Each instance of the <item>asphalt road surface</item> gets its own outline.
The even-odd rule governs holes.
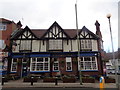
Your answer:
[[[101,90],[103,89],[95,88],[4,88],[1,90]],[[110,88],[106,89],[106,88],[103,90],[118,90],[113,88],[112,89]]]

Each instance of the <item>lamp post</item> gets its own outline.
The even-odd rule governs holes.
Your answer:
[[[112,55],[114,56],[112,56],[114,63],[115,70],[115,74],[116,86],[118,89],[119,90],[118,80],[117,71],[117,63],[115,59],[114,49],[113,44],[113,40],[111,27],[111,23],[110,18],[111,18],[111,14],[107,14],[106,18],[107,17],[109,21],[109,26],[111,39],[112,49]]]
[[[82,76],[81,67],[80,54],[80,45],[79,40],[78,29],[78,25],[77,12],[77,0],[75,6],[76,18],[76,24],[77,34],[77,38],[78,50],[78,57],[77,58],[79,67],[78,71],[79,69],[79,73],[80,85],[82,85]]]

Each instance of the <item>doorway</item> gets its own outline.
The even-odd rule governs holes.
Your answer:
[[[27,76],[28,68],[28,63],[27,65],[28,58],[24,58],[26,59],[22,59],[22,68],[21,72],[22,70],[22,75],[20,76],[24,77]]]

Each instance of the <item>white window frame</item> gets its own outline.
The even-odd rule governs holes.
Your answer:
[[[101,45],[101,49],[104,49],[103,44],[102,40],[101,42],[100,40]]]
[[[79,62],[78,65],[78,70],[80,70],[80,62],[81,60],[81,70],[98,70],[97,59],[96,57],[82,57],[81,56],[82,60],[81,58]],[[91,69],[90,68],[86,68],[86,63],[90,63],[91,67],[90,65]],[[85,58],[89,58],[90,60],[91,61],[85,61]],[[93,67],[94,65],[95,63],[95,68]],[[94,61],[92,61],[93,58],[94,58]]]
[[[53,40],[49,40],[49,50],[62,50],[63,48],[62,44],[62,40],[60,39],[61,40],[51,39]]]
[[[81,45],[80,43],[81,47],[81,50],[91,50],[92,48],[92,40],[84,39],[85,40],[81,40]]]
[[[5,24],[0,23],[0,30],[6,30],[7,29],[7,25]]]
[[[31,44],[31,40],[21,40],[20,46],[20,50],[31,50],[31,46],[32,48]]]
[[[72,58],[70,57],[66,57],[66,71],[73,71],[72,70]],[[69,62],[70,64],[71,69],[69,70],[68,67],[69,67],[68,64]]]
[[[59,70],[59,61],[54,61],[53,67],[53,71],[60,71]],[[55,70],[56,66],[58,69],[56,70]],[[54,65],[57,64],[57,66]]]
[[[15,58],[16,60],[16,62],[13,62],[14,59],[12,59],[11,68],[11,72],[17,72],[17,60],[19,59]],[[13,65],[16,64],[16,70],[13,70]]]
[[[50,58],[47,57],[34,57],[32,58],[31,57],[30,70],[31,71],[46,71],[50,71]],[[39,64],[43,64],[43,68],[44,69],[40,70],[41,69],[37,70],[37,65]],[[48,69],[46,70],[45,69],[45,64],[48,63],[48,67],[47,65]],[[43,59],[43,61],[39,62],[37,60],[39,58]],[[32,67],[33,64],[34,63],[35,63],[35,67],[34,65],[35,69],[33,70],[33,65]],[[46,63],[45,59],[47,58],[48,60]],[[33,58],[35,59],[35,61],[33,63]]]
[[[5,48],[5,41],[4,40],[0,40],[0,48],[3,49]]]

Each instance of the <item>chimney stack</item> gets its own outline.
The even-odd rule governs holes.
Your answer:
[[[17,24],[18,31],[20,28],[21,30],[22,25],[20,20]]]
[[[102,40],[102,35],[100,29],[100,25],[98,21],[96,20],[95,24],[96,28],[96,35],[98,35]]]

